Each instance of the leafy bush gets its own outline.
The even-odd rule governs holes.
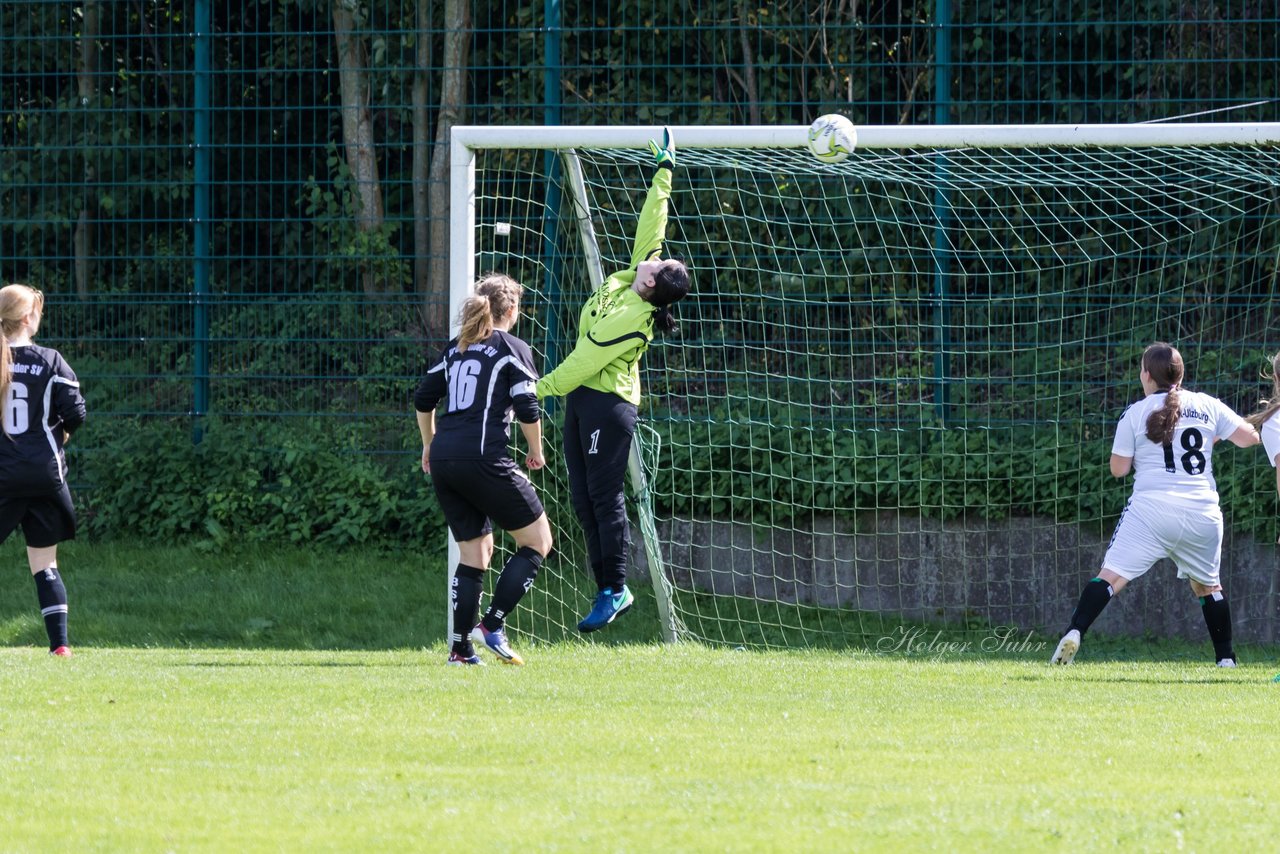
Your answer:
[[[80,472],[86,484],[78,493],[83,505],[82,524],[90,534],[107,537],[129,535],[158,540],[201,538],[216,544],[231,542],[311,542],[342,546],[370,543],[438,542],[443,536],[443,521],[430,485],[417,469],[416,456],[396,454],[378,457],[360,451],[358,429],[242,421],[209,423],[199,443],[194,443],[186,423],[150,421],[116,433],[117,437],[84,456]]]
[[[1123,509],[1133,481],[1112,478],[1107,469],[1111,435],[1085,439],[1055,425],[966,430],[951,429],[857,430],[779,429],[771,424],[723,422],[695,425],[679,422],[653,423],[662,437],[663,462],[653,480],[657,503],[667,514],[703,516],[710,512],[729,518],[776,525],[805,522],[815,513],[844,515],[888,510],[941,519],[996,519],[1032,515],[1083,524],[1109,524]],[[1241,451],[1224,445],[1215,459],[1215,473],[1221,498],[1233,528],[1264,539],[1275,536],[1277,505],[1274,473],[1257,450]]]

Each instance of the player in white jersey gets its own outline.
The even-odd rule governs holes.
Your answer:
[[[1258,444],[1258,431],[1221,401],[1209,395],[1181,388],[1185,368],[1180,353],[1170,345],[1159,341],[1145,348],[1139,377],[1146,397],[1128,408],[1118,423],[1110,460],[1111,473],[1120,479],[1135,471],[1133,492],[1118,522],[1098,576],[1086,584],[1070,623],[1050,662],[1068,665],[1080,647],[1082,637],[1115,593],[1146,572],[1159,558],[1171,558],[1200,601],[1219,667],[1235,666],[1236,658],[1232,645],[1230,612],[1219,578],[1223,523],[1211,462],[1215,442],[1225,439],[1242,448]]]
[[[1280,439],[1280,352],[1272,356],[1272,370],[1273,390],[1270,399],[1264,402],[1263,407],[1260,411],[1248,417],[1248,421],[1259,430],[1268,461],[1277,470],[1277,489],[1280,493]]]

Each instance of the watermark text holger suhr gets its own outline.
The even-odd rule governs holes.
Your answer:
[[[941,630],[932,633],[925,628],[899,626],[891,633],[877,640],[874,647],[876,651],[904,653],[910,655],[940,656],[980,653],[986,654],[1001,653],[1041,653],[1048,649],[1048,641],[1034,639],[1034,632],[1028,631],[1024,634],[1016,627],[995,627],[985,636],[979,639],[957,640],[945,638]]]

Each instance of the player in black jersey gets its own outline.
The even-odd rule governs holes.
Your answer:
[[[67,594],[57,566],[57,544],[75,536],[76,516],[67,482],[64,446],[71,433],[85,422],[86,412],[77,377],[58,351],[32,344],[42,317],[44,298],[40,291],[18,283],[0,288],[0,327],[7,344],[0,348],[0,399],[3,403],[3,437],[0,441],[0,543],[21,524],[26,541],[28,558],[53,656],[71,656],[67,633]]]
[[[453,628],[448,664],[480,665],[472,641],[482,643],[504,663],[520,665],[524,660],[509,647],[504,630],[505,620],[532,585],[552,543],[550,524],[532,484],[510,455],[510,424],[513,417],[519,420],[529,449],[525,465],[534,471],[544,466],[540,409],[534,389],[538,376],[528,344],[508,332],[517,321],[522,286],[506,275],[491,274],[481,279],[462,307],[460,336],[451,341],[418,386],[414,399],[423,444],[422,467],[429,475],[461,555],[450,588]],[[495,586],[490,604],[477,624],[484,576],[494,552],[493,522],[512,534],[518,549],[506,563]]]

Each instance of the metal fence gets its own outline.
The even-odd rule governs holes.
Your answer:
[[[197,428],[205,417],[328,418],[390,426],[368,432],[366,450],[415,453],[408,401],[424,355],[448,335],[444,144],[451,123],[797,124],[834,110],[864,124],[1126,122],[1188,118],[1240,121],[1280,120],[1280,15],[1273,1],[1010,2],[805,0],[771,3],[736,0],[535,0],[330,0],[211,2],[12,0],[0,5],[0,279],[36,284],[49,295],[43,341],[62,349],[83,380],[93,417],[80,446],[91,450],[129,418],[174,418]]]

